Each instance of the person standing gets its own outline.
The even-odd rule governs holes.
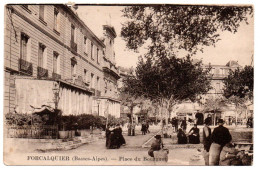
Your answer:
[[[128,136],[131,136],[131,130],[132,132],[131,124],[130,120],[127,125],[128,131]]]
[[[171,121],[172,127],[173,127],[173,131],[175,131],[175,117],[173,117]]]
[[[150,133],[149,128],[149,122],[147,120],[146,125],[146,133]]]
[[[109,142],[111,133],[110,129],[110,125],[108,125],[106,129],[106,147],[109,148],[110,140]]]
[[[211,118],[207,117],[209,118],[206,118],[204,122],[203,133],[203,139],[204,151],[204,155],[205,165],[209,165],[209,152],[211,144],[211,130],[209,126],[211,122]]]
[[[177,117],[175,120],[175,132],[178,132],[178,127],[179,119]]]
[[[219,165],[220,155],[221,152],[224,146],[232,140],[232,137],[229,131],[226,127],[223,126],[224,122],[223,119],[219,119],[218,121],[218,125],[220,125],[214,129],[211,137],[212,143],[210,147],[209,154],[209,165]]]
[[[181,128],[182,128],[185,133],[187,128],[186,118],[185,116],[183,120],[182,119]]]
[[[143,121],[141,125],[142,136],[143,135],[147,134],[146,133],[146,125],[144,121]]]
[[[233,125],[231,123],[231,117],[229,117],[228,120],[229,121],[229,125]]]
[[[136,125],[134,121],[133,122],[131,126],[132,132],[132,136],[135,136],[135,127]]]

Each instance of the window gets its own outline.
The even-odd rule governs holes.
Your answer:
[[[71,41],[74,42],[75,34],[75,26],[73,25],[71,25]]]
[[[115,61],[115,51],[113,54],[113,58]]]
[[[60,29],[60,15],[58,9],[54,8],[54,30],[58,31],[59,33]]]
[[[31,10],[29,9],[29,5],[24,4],[23,6],[22,4],[23,9],[24,9],[29,13],[31,14]]]
[[[97,55],[96,53],[97,58],[97,62],[99,65],[99,49],[97,47]]]
[[[44,54],[46,46],[40,43],[39,44],[38,59],[38,66],[43,68],[44,66]]]
[[[97,85],[96,83],[97,90],[99,90],[99,77],[97,77],[97,83],[96,81]]]
[[[27,47],[28,49],[28,42],[29,38],[26,34],[22,33],[21,36],[20,52],[20,58],[24,60],[27,60],[27,55],[28,51]]]
[[[85,37],[84,35],[84,43],[86,46],[87,39],[86,35]]]
[[[91,88],[94,88],[95,84],[94,86],[94,75],[95,74],[91,73]]]
[[[58,73],[58,60],[59,54],[57,52],[53,52],[53,73]]]
[[[44,20],[44,5],[39,5],[39,19]]]
[[[220,74],[220,71],[217,67],[215,70],[215,74],[218,75]]]
[[[84,79],[86,83],[88,80],[87,74],[87,70],[85,68],[84,71]]]
[[[84,36],[84,53],[87,54],[87,38],[88,37]]]
[[[105,93],[107,93],[107,89],[108,87],[107,82],[105,82]]]
[[[91,59],[95,60],[94,59],[93,56],[93,52],[94,48],[93,50],[94,46],[93,48],[93,43],[91,43]]]
[[[71,77],[74,78],[72,77],[76,75],[76,62],[73,60],[71,60]]]

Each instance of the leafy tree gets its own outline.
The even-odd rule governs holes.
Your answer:
[[[231,104],[234,104],[236,109],[236,123],[237,125],[237,120],[238,110],[241,109],[245,109],[246,107],[246,103],[253,103],[253,94],[254,74],[254,68],[251,66],[246,66],[242,69],[239,69],[239,68],[233,71],[231,70],[227,78],[224,79],[224,90],[223,88],[224,93],[223,95],[227,98],[227,102]]]
[[[254,68],[251,66],[246,66],[242,69],[237,68],[237,69],[233,71],[231,70],[227,78],[224,79],[224,96],[227,98],[229,98],[233,96],[236,96],[240,98],[247,98],[252,101],[253,99],[253,93],[254,75]]]
[[[205,94],[210,88],[210,81],[208,78],[208,74],[211,69],[203,69],[201,62],[194,63],[189,56],[185,58],[178,58],[174,56],[170,58],[164,57],[159,59],[155,61],[148,57],[145,61],[144,58],[139,58],[139,62],[136,69],[136,77],[130,77],[125,80],[125,84],[124,91],[128,93],[133,96],[140,96],[150,100],[159,104],[159,114],[166,117],[165,118],[167,122],[169,115],[174,105],[182,101],[187,100],[195,101],[198,95]]]
[[[124,16],[128,19],[123,25],[121,32],[122,36],[126,42],[129,49],[136,50],[147,42],[151,43],[148,47],[148,56],[157,57],[161,57],[162,53],[168,56],[175,52],[179,49],[183,49],[193,54],[199,50],[203,51],[203,46],[213,46],[219,39],[219,31],[227,31],[235,33],[242,22],[246,22],[247,24],[248,17],[253,15],[253,10],[252,6],[214,6],[198,5],[194,6],[188,5],[154,5],[146,6],[128,6],[123,9]]]
[[[216,97],[210,96],[212,97],[207,98],[205,102],[206,103],[203,103],[204,106],[203,111],[205,112],[209,112],[213,113],[213,118],[214,118],[212,123],[213,123],[214,126],[216,123],[216,113],[224,111],[227,106],[228,108],[228,104],[226,100],[223,96],[221,98],[220,96]]]
[[[133,92],[134,88],[138,87],[136,86],[131,86],[129,81],[129,84],[124,86],[121,90],[120,96],[119,98],[121,101],[121,105],[124,106],[128,107],[128,108],[130,112],[131,118],[130,123],[133,123],[133,113],[134,107],[138,106],[142,103],[141,102],[142,99]],[[125,78],[130,80],[129,76],[128,78]],[[125,80],[124,81],[125,83]],[[127,89],[129,90],[126,90]]]

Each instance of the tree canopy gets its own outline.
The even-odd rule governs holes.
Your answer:
[[[186,5],[150,5],[148,6],[128,6],[123,9],[124,16],[127,20],[123,25],[121,32],[122,36],[126,42],[129,49],[137,50],[144,44],[149,41],[148,51],[147,55],[154,57],[161,57],[163,54],[168,56],[175,52],[179,49],[183,49],[193,54],[203,49],[203,46],[212,46],[220,39],[219,31],[227,31],[235,33],[242,22],[248,22],[248,17],[253,15],[253,10],[252,6],[224,6]]]
[[[210,81],[208,78],[210,69],[203,68],[201,62],[194,62],[189,56],[184,58],[177,58],[176,56],[170,57],[172,58],[165,57],[155,61],[150,58],[139,58],[136,70],[136,76],[126,78],[124,81],[124,91],[134,96],[141,96],[154,102],[159,103],[160,106],[167,109],[169,114],[173,105],[185,100],[195,101],[200,94],[206,94],[211,87],[210,85]]]
[[[231,70],[227,78],[224,79],[224,96],[227,98],[234,96],[241,98],[245,98],[246,97],[251,100],[253,100],[253,93],[254,75],[254,68],[251,66],[246,66],[242,69],[237,68],[237,69],[233,71]]]

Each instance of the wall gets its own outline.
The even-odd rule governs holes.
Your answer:
[[[67,115],[74,114],[72,115],[87,114],[91,114],[92,100],[92,98],[89,93],[85,93],[84,91],[77,89],[73,89],[65,85],[60,85],[60,89],[59,93],[60,101],[59,99],[58,109],[60,109],[63,111],[63,115]]]
[[[19,113],[30,113],[34,110],[31,106],[35,108],[41,108],[42,105],[48,105],[52,107],[53,108],[55,108],[53,91],[52,90],[54,81],[40,80],[38,80],[28,79],[16,77],[15,81],[16,87],[16,112]]]
[[[21,99],[23,94],[20,80],[15,81],[14,77],[18,77],[15,75],[25,75],[19,69],[20,48],[21,32],[29,36],[27,61],[33,64],[33,74],[31,77],[37,78],[38,55],[39,47],[39,43],[46,45],[45,52],[44,68],[48,70],[48,78],[52,78],[53,66],[53,55],[54,51],[59,54],[58,65],[58,74],[60,74],[62,80],[68,81],[72,81],[71,68],[71,58],[75,58],[77,63],[76,68],[76,75],[82,77],[84,81],[89,82],[91,73],[94,74],[94,83],[93,88],[101,91],[101,95],[104,95],[105,86],[104,79],[103,67],[105,63],[103,60],[103,51],[105,50],[105,46],[81,20],[67,7],[63,5],[44,5],[44,17],[43,21],[39,19],[39,5],[28,5],[28,9],[27,9],[21,5],[10,5],[5,8],[5,36],[4,52],[5,60],[5,90],[4,103],[5,113],[11,111],[19,104],[21,108],[18,108],[19,111],[24,111],[29,109],[28,104],[28,99],[33,100],[32,103],[36,105],[53,100],[50,96],[41,96],[43,101],[40,102],[30,97],[27,98],[22,102],[15,100],[16,96],[16,82],[18,82],[19,94],[17,94],[19,99]],[[67,95],[61,95],[61,101],[58,107],[64,110],[64,114],[74,114],[85,113],[90,114],[96,111],[97,113],[97,103],[89,93],[77,90],[71,86],[63,85],[61,92]],[[117,97],[116,94],[117,91],[116,80],[112,80],[109,85],[111,92],[105,95],[113,98]],[[71,47],[71,24],[75,25],[75,38],[74,40],[77,45],[77,51],[75,52]],[[54,30],[54,11],[55,7],[59,12],[59,30]],[[119,108],[117,110],[118,101],[111,100],[111,113],[116,111],[116,115],[120,114]],[[47,93],[52,93],[51,89],[49,89],[51,85],[43,84],[42,92]],[[108,55],[114,57],[113,52],[113,46],[112,46]],[[99,63],[97,62],[96,53],[99,48]],[[93,60],[91,57],[91,42],[93,45]],[[96,81],[99,76],[99,89],[97,89]],[[40,90],[34,94],[35,98],[39,97]],[[102,109],[104,110],[105,105],[100,105],[100,114]],[[87,71],[87,76],[86,81],[84,74],[85,68]],[[87,37],[87,45],[84,44],[84,37]],[[37,87],[32,85],[34,90],[38,89]],[[72,97],[69,101],[67,96]],[[27,91],[29,94],[29,89],[25,88]],[[40,80],[44,83],[46,81]]]

